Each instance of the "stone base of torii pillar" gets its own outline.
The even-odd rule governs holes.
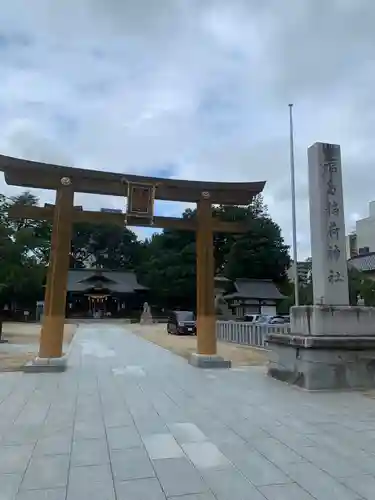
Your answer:
[[[268,375],[278,379],[311,390],[359,389],[375,387],[375,307],[349,306],[348,274],[347,265],[340,146],[331,144],[317,143],[309,148],[309,190],[311,245],[312,249],[312,269],[314,305],[292,307],[291,312],[290,334],[272,334],[268,335],[269,358]]]

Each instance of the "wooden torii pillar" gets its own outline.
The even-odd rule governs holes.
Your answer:
[[[81,222],[177,229],[196,232],[197,278],[197,352],[191,356],[190,363],[200,367],[218,367],[231,366],[229,362],[217,356],[216,323],[214,300],[214,265],[213,236],[214,232],[242,233],[247,231],[247,224],[240,222],[223,222],[212,217],[212,206],[216,204],[233,205],[247,205],[264,188],[265,182],[243,183],[221,183],[164,179],[95,171],[28,161],[0,155],[0,170],[4,171],[6,182],[11,185],[56,190],[55,206],[36,207],[14,206],[8,215],[13,218],[53,221],[50,256],[45,295],[45,310],[41,332],[39,354],[38,358],[29,364],[26,371],[64,370],[67,362],[62,353],[70,249],[73,224]],[[127,214],[105,212],[85,211],[80,207],[74,207],[74,192],[120,196],[128,198]],[[154,199],[197,203],[197,219],[190,219],[153,216]]]

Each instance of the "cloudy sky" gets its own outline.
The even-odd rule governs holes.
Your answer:
[[[356,219],[367,214],[367,203],[375,198],[375,6],[374,0],[69,0],[54,3],[49,0],[14,0],[3,3],[0,13],[0,153],[37,160],[112,171],[204,180],[247,181],[267,180],[265,198],[272,216],[281,226],[286,242],[291,242],[288,124],[288,102],[295,103],[296,168],[299,250],[302,258],[310,254],[308,217],[306,148],[316,141],[339,143],[342,147],[346,220],[347,230],[351,230]],[[87,196],[76,197],[86,208],[121,207],[122,199]],[[160,214],[178,215],[184,207],[174,204],[162,204],[157,209]],[[1,191],[9,195],[19,192],[1,180]],[[53,193],[43,192],[42,201],[53,201]]]

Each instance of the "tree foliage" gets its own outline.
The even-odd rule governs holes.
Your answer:
[[[43,221],[17,220],[9,219],[7,216],[10,206],[18,204],[32,206],[38,204],[38,198],[27,192],[21,195],[8,199],[4,196],[0,196],[0,303],[4,303],[9,301],[21,303],[27,306],[31,304],[35,305],[35,301],[42,297],[43,293],[42,285],[45,278],[46,263],[48,259],[50,240],[50,225]]]
[[[348,267],[348,275],[349,297],[350,305],[357,305],[359,299],[363,299],[365,306],[375,306],[375,281],[371,279],[364,273],[357,270],[353,267]],[[286,295],[286,299],[280,303],[279,308],[280,312],[287,313],[294,304],[295,302],[295,298],[294,283],[288,282],[282,291]],[[311,280],[309,283],[299,286],[299,299],[300,305],[313,305],[313,285]]]
[[[52,227],[49,222],[24,219],[14,219],[8,218],[8,210],[12,205],[33,206],[38,206],[40,200],[28,191],[18,196],[8,198],[0,195],[0,307],[6,303],[15,303],[23,307],[35,307],[35,301],[43,298],[43,284],[45,283],[47,267],[49,258]],[[144,249],[143,243],[138,241],[135,233],[123,227],[107,225],[78,224],[73,227],[71,254],[71,267],[101,267],[115,270],[119,269],[134,270],[140,265]]]
[[[89,266],[105,268],[115,270],[121,269],[134,270],[140,265],[140,261],[142,257],[142,244],[138,241],[135,233],[124,227],[113,225],[95,225],[86,223],[82,223],[74,226],[71,251],[71,267],[76,268],[81,268]]]
[[[82,223],[74,226],[71,251],[71,268],[98,267],[116,270],[135,270],[143,284],[150,287],[155,299],[161,305],[194,308],[196,300],[196,258],[195,233],[190,231],[166,230],[143,242],[138,240],[135,233],[124,227]],[[257,197],[249,207],[236,207],[218,206],[213,208],[213,216],[223,221],[242,221],[248,224],[248,232],[238,235],[221,233],[214,235],[215,272],[225,274],[229,279],[244,278],[268,278],[284,286],[289,262],[288,248],[282,239],[280,229],[271,219],[261,197]],[[1,196],[0,201],[0,304],[8,297],[23,304],[35,304],[35,300],[42,298],[50,247],[51,224],[43,221],[8,219],[7,213],[10,206],[15,204],[37,206],[39,199],[27,191],[20,196],[7,199]],[[196,218],[196,211],[189,209],[184,212],[183,218]]]
[[[213,208],[213,216],[223,221],[242,221],[248,223],[248,232],[239,235],[220,233],[214,235],[214,247],[215,269],[216,274],[223,274],[230,279],[234,280],[240,278],[270,279],[281,284],[286,280],[286,271],[290,262],[288,248],[284,243],[279,226],[271,219],[261,197],[257,197],[252,204],[247,207],[239,207],[219,206]],[[147,285],[153,290],[158,290],[159,299],[164,300],[166,306],[194,307],[195,302],[196,272],[195,233],[176,230],[164,230],[161,234],[153,236],[146,244],[146,258],[140,268],[140,273]],[[183,217],[188,218],[196,218],[196,210],[189,209],[184,212]]]

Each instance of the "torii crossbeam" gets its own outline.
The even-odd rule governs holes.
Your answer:
[[[214,273],[213,232],[243,233],[247,231],[246,223],[220,221],[212,217],[212,204],[235,205],[248,205],[263,189],[266,182],[233,183],[175,180],[113,173],[47,164],[0,155],[0,170],[4,172],[6,184],[25,187],[56,190],[56,204],[43,207],[30,207],[14,206],[9,213],[9,217],[53,221],[50,256],[45,295],[45,312],[41,331],[39,355],[33,364],[37,370],[66,368],[62,351],[66,301],[67,277],[73,224],[79,222],[99,223],[160,228],[172,228],[196,232],[197,273],[197,352],[189,361],[196,366],[229,366],[229,363],[217,356],[214,297]],[[123,213],[86,211],[74,206],[74,192],[119,196],[127,198],[127,210]],[[197,203],[197,219],[174,218],[154,216],[154,199]]]

